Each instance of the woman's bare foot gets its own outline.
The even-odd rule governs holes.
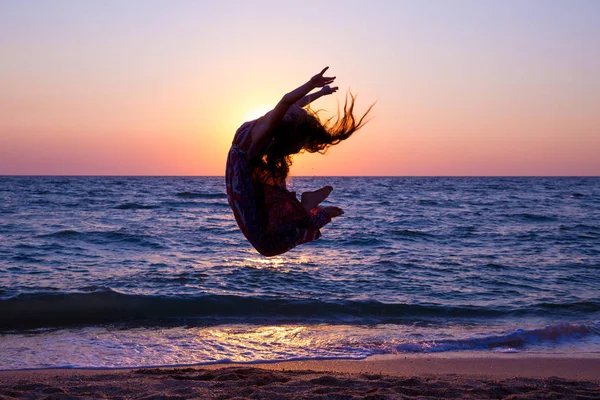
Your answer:
[[[333,189],[333,186],[327,186],[311,192],[306,192],[302,193],[301,198],[301,203],[303,207],[307,210],[309,210],[315,207],[327,198]]]
[[[328,214],[330,218],[333,218],[341,215],[345,213],[344,212],[341,208],[334,206],[326,206],[328,207],[323,207],[323,208]]]

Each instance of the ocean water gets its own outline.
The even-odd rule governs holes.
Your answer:
[[[323,238],[278,257],[263,258],[250,247],[237,227],[228,206],[222,177],[0,177],[0,369],[63,367],[121,367],[332,358],[363,358],[371,355],[438,352],[600,353],[600,178],[497,178],[293,177],[289,184],[298,193],[331,184],[335,189],[325,204],[340,205],[346,212],[323,229]]]

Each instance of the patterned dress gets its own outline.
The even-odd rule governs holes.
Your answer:
[[[284,182],[280,185],[265,184],[258,180],[248,158],[249,150],[252,143],[250,133],[256,121],[251,121],[243,124],[236,132],[228,157],[226,168],[226,187],[229,204],[233,211],[236,220],[242,232],[255,249],[264,256],[275,256],[286,252],[298,245],[318,239],[321,235],[319,229],[331,221],[326,211],[318,207],[306,211],[296,197],[295,193],[288,191]]]

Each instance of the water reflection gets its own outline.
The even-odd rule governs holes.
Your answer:
[[[561,353],[600,352],[600,337],[597,333],[600,326],[559,323],[539,330],[536,324],[522,328],[506,330],[507,321],[499,321],[495,324],[480,325],[471,323],[457,324],[442,324],[424,321],[405,325],[385,324],[368,326],[315,324],[311,325],[234,325],[139,328],[109,326],[54,330],[38,330],[27,333],[0,335],[0,353],[2,357],[2,369],[57,367],[120,367],[182,365],[228,362],[252,362],[303,359],[342,358],[351,359],[362,358],[376,354],[392,354],[468,350],[482,350],[498,352],[527,351]]]

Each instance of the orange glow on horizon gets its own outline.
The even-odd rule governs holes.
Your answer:
[[[154,4],[143,8],[149,18],[141,18],[137,2],[122,4],[118,15],[107,12],[103,1],[34,8],[8,1],[0,15],[5,30],[0,40],[0,48],[5,56],[0,64],[0,174],[119,175],[223,175],[228,150],[237,127],[270,111],[283,96],[328,64],[340,91],[313,103],[313,109],[325,109],[323,116],[334,115],[347,89],[359,94],[356,108],[358,116],[376,100],[370,122],[350,139],[330,149],[326,155],[303,154],[295,157],[292,175],[600,175],[600,122],[598,111],[600,100],[600,55],[597,51],[600,26],[594,17],[600,10],[600,4],[590,2],[577,6],[537,2],[484,2],[465,5],[438,5],[435,13],[423,2],[381,2],[377,11],[352,3],[339,8],[337,18],[315,17],[311,7],[253,5],[240,2],[234,13],[226,2],[194,2],[178,7]],[[315,19],[315,29],[306,30],[307,19]]]

